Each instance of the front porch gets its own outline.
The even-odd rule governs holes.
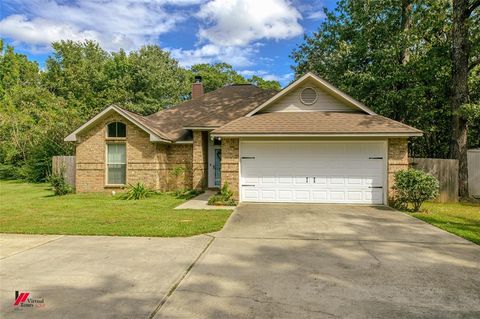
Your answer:
[[[209,131],[193,131],[193,188],[200,189],[207,189],[214,190],[219,189],[221,185],[222,165],[222,147],[221,140],[217,138],[212,138],[209,133]]]

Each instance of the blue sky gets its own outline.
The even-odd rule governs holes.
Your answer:
[[[51,52],[50,42],[66,39],[77,40],[91,39],[99,42],[101,46],[109,51],[116,51],[121,48],[128,51],[137,49],[146,44],[157,44],[168,51],[186,67],[198,63],[226,62],[232,65],[240,73],[248,77],[258,75],[268,79],[279,80],[284,86],[294,77],[290,67],[294,62],[288,57],[297,44],[302,42],[304,32],[309,34],[316,29],[323,19],[323,6],[333,10],[335,0],[309,1],[291,0],[85,0],[78,1],[56,0],[0,0],[0,35],[18,51],[26,54],[42,66],[46,58]]]

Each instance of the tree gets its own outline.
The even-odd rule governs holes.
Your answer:
[[[260,77],[254,75],[247,81],[263,89],[270,89],[279,91],[281,88],[280,84],[278,81],[272,80],[266,80]]]
[[[467,154],[468,147],[467,143],[468,119],[462,114],[461,110],[469,101],[469,96],[468,79],[470,58],[469,30],[470,18],[472,14],[480,5],[480,1],[476,0],[472,1],[464,0],[453,0],[452,37],[452,96],[451,100],[452,114],[452,133],[450,147],[450,151],[451,157],[459,160],[459,196],[464,197],[468,196],[468,177]],[[479,64],[478,55],[475,60],[470,63],[474,64]]]
[[[97,43],[90,41],[81,42],[61,41],[52,44],[55,53],[47,59],[45,71],[43,75],[46,87],[57,96],[62,97],[67,101],[68,106],[79,111],[81,118],[85,120],[93,116],[110,104],[116,103],[132,111],[146,115],[153,113],[177,103],[186,97],[190,89],[190,85],[186,71],[172,58],[169,53],[154,45],[145,46],[137,51],[133,51],[127,55],[122,49],[117,53],[109,53],[102,49]]]
[[[232,66],[226,63],[218,63],[214,64],[196,64],[191,67],[190,81],[193,81],[195,76],[198,75],[202,76],[202,80],[205,92],[211,92],[226,85],[237,84],[246,84],[250,83],[264,89],[270,89],[279,90],[281,87],[278,81],[271,80],[267,80],[255,75],[248,79],[244,77],[234,70]]]
[[[143,46],[138,52],[132,52],[128,57],[130,69],[129,70],[131,81],[130,91],[134,97],[128,107],[131,110],[145,115],[153,113],[178,103],[186,98],[191,89],[191,82],[189,79],[187,71],[179,66],[178,62],[171,57],[169,53],[154,45]]]
[[[190,80],[193,84],[194,76],[198,75],[202,77],[202,81],[204,88],[205,92],[210,92],[222,87],[226,85],[235,84],[245,84],[249,82],[246,79],[235,71],[232,66],[226,63],[218,63],[214,64],[198,64],[191,66],[191,71]]]
[[[452,61],[450,57],[452,38],[451,34],[452,22],[452,6],[449,0],[426,1],[408,0],[388,0],[366,1],[341,0],[334,11],[326,11],[326,19],[311,36],[306,36],[302,44],[291,54],[296,63],[294,70],[298,76],[312,70],[370,107],[376,112],[424,130],[424,136],[410,140],[410,150],[413,156],[449,158],[452,129],[451,87],[452,79]],[[469,93],[470,105],[478,105],[479,95],[478,65],[470,72],[468,82],[476,88]],[[468,146],[480,145],[479,120],[470,126]],[[478,58],[479,24],[472,21],[470,27],[476,29],[470,33],[470,51],[475,50]],[[474,19],[478,22],[478,15],[474,15]]]
[[[44,181],[51,167],[51,156],[69,154],[74,146],[63,142],[63,138],[68,134],[71,128],[79,124],[75,111],[67,108],[62,98],[58,98],[41,85],[41,74],[37,64],[28,60],[24,55],[15,53],[13,47],[7,46],[0,56],[0,81],[1,85],[0,106],[0,160],[2,175],[24,178],[33,181]]]

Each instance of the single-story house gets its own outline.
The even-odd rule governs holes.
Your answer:
[[[204,95],[201,78],[197,77],[192,87],[192,99],[148,116],[142,116],[113,105],[108,107],[70,134],[65,140],[76,142],[76,192],[98,192],[124,188],[128,184],[141,182],[152,188],[163,191],[181,188],[217,188],[227,183],[239,201],[250,202],[350,203],[385,204],[392,187],[394,171],[408,168],[408,153],[407,138],[422,135],[420,130],[377,114],[367,107],[312,73],[307,73],[279,92],[261,89],[253,85],[229,85]]]

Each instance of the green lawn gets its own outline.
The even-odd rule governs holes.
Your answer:
[[[120,200],[108,194],[73,194],[59,197],[54,195],[47,184],[33,184],[14,181],[0,181],[0,233],[56,234],[101,235],[136,236],[156,236],[163,237],[188,236],[220,230],[228,218],[231,212],[226,210],[174,210],[173,208],[185,201],[170,195],[156,195],[144,200],[132,201]]]
[[[429,202],[422,205],[422,212],[416,213],[411,213],[411,215],[435,226],[464,238],[480,245],[480,203],[468,203],[464,202],[460,203],[431,203]]]

